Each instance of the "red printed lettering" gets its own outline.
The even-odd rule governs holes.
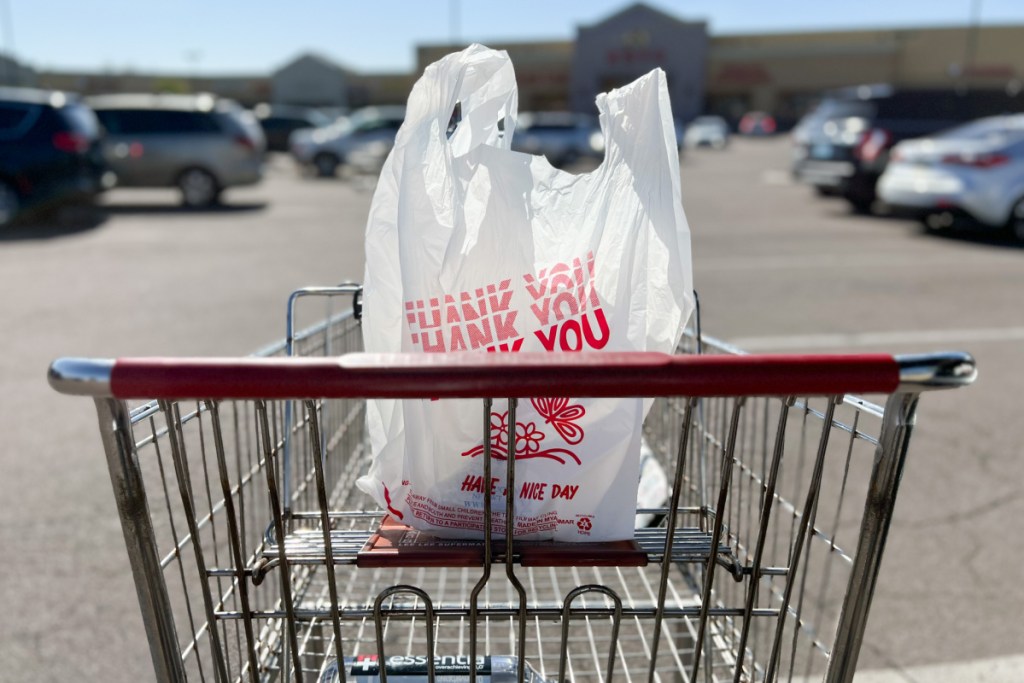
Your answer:
[[[514,341],[511,345],[504,343],[495,346],[491,346],[486,349],[487,352],[519,352],[523,344],[524,340],[522,337]]]
[[[487,314],[486,307],[486,303],[483,297],[483,289],[476,289],[477,301],[477,309],[473,308],[469,292],[462,292],[460,298],[462,305],[462,312],[463,320],[475,320]],[[455,322],[461,322],[457,320]]]
[[[575,283],[572,276],[568,271],[570,271],[570,266],[563,263],[559,263],[552,267],[550,273],[550,278],[549,289],[553,292],[558,289],[565,289],[570,290],[574,289]],[[579,263],[578,258],[574,262]]]
[[[561,350],[575,352],[581,351],[583,347],[583,336],[582,336],[579,323],[575,320],[569,320],[562,323],[560,327],[560,334],[559,338]],[[574,337],[574,341],[570,341],[570,334]]]
[[[522,487],[519,498],[531,500],[543,500],[547,483],[525,482]]]
[[[493,343],[493,338],[489,319],[483,319],[479,324],[467,323],[466,328],[469,335],[471,348],[476,349],[484,347]],[[459,329],[460,328],[453,328],[453,333]]]
[[[441,331],[438,330],[434,332],[434,344],[430,343],[430,339],[427,332],[420,333],[420,338],[421,346],[424,352],[444,352],[446,349],[443,335]]]
[[[493,285],[488,285],[487,290],[489,295],[488,300],[488,304],[491,312],[500,312],[508,310],[511,302],[512,294],[510,287],[511,285],[511,278],[503,281],[496,287]],[[500,299],[498,295],[500,292]]]
[[[449,349],[452,351],[463,351],[468,350],[462,333],[462,329],[458,327],[452,327],[450,335],[450,344]],[[472,332],[471,334],[471,344],[472,342]]]
[[[406,318],[411,334],[411,342],[427,352],[462,351],[471,349],[504,350],[518,350],[523,340],[516,326],[518,311],[510,310],[512,302],[511,278],[500,282],[460,293],[456,296],[447,294],[440,298],[430,298],[428,308],[426,300],[405,301]]]
[[[556,484],[552,486],[551,498],[553,499],[562,498],[568,500],[573,500],[579,489],[579,485],[560,485]]]
[[[594,309],[593,313],[598,325],[601,336],[596,338],[590,323],[590,317],[585,314],[582,318],[582,327],[583,335],[588,345],[595,350],[600,350],[606,346],[610,338],[610,330],[603,309],[599,307]]]
[[[600,350],[606,346],[610,338],[610,330],[605,316],[602,309],[598,308],[593,311],[593,316],[596,321],[598,334],[596,334],[589,313],[582,315],[580,320],[572,319],[557,323],[546,330],[535,330],[534,334],[546,351],[556,351],[556,343],[559,351],[576,352],[582,351],[585,346],[595,350]]]
[[[445,295],[445,309],[446,313],[445,318],[447,323],[457,323],[461,321],[459,310],[456,304],[454,297],[450,295]]]
[[[515,321],[518,311],[509,311],[507,315],[495,314],[494,318],[495,332],[499,340],[503,341],[519,337],[519,333],[515,328]]]
[[[483,476],[477,475],[468,475],[464,480],[461,486],[461,490],[465,492],[484,493],[485,489],[485,480]],[[491,494],[495,496],[497,485],[499,479],[495,477],[491,479],[490,484]]]
[[[558,320],[564,320],[566,317],[578,315],[580,311],[580,303],[575,294],[569,291],[563,291],[554,297],[554,311]]]
[[[548,337],[540,330],[534,331],[535,336],[540,340],[543,346],[546,351],[554,351],[555,344],[558,327],[557,325],[550,328]]]
[[[425,309],[425,303],[422,299],[414,302],[416,310],[416,316],[408,316],[415,319],[420,329],[429,329],[441,327],[441,314],[438,299],[431,299],[430,319],[428,319]]]
[[[585,270],[583,260],[577,258],[573,259],[572,264],[559,263],[549,268],[544,269],[535,277],[531,274],[524,275],[526,289],[533,300],[530,309],[542,326],[549,326],[553,313],[556,323],[580,315],[589,307],[597,309],[601,304],[594,286],[594,259],[592,251],[587,253]]]
[[[547,288],[546,269],[542,269],[539,275],[539,279],[535,279],[532,274],[523,275],[526,282],[526,287],[528,292],[535,302],[546,294]]]
[[[531,304],[531,310],[543,326],[549,323],[551,299],[552,298],[548,297],[543,300],[543,305],[539,307],[537,303]]]

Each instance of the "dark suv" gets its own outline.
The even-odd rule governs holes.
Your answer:
[[[114,184],[114,176],[105,165],[100,147],[100,129],[94,113],[70,94],[23,88],[0,88],[0,229],[9,225],[25,210],[53,207],[72,200],[90,199]]]
[[[324,127],[330,125],[332,121],[329,117],[315,110],[297,106],[261,104],[254,109],[255,115],[263,131],[266,141],[267,150],[285,152],[289,151],[289,140],[292,133],[300,129],[312,129]]]
[[[902,140],[927,135],[984,116],[1021,111],[1024,107],[1024,95],[1010,96],[1005,91],[897,90],[887,87],[865,86],[834,93],[823,101],[817,113],[809,117],[799,136],[794,135],[794,174],[801,180],[827,193],[842,195],[858,211],[868,211],[876,199],[875,186],[887,163],[891,147]]]

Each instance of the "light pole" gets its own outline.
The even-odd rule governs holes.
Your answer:
[[[189,65],[188,72],[188,76],[189,88],[194,94],[197,90],[199,75],[199,66],[203,57],[202,50],[195,48],[184,51],[184,58]]]
[[[979,29],[982,0],[971,0],[971,10],[970,23],[968,28],[963,73],[968,81],[970,78],[976,57],[978,33]]]
[[[453,45],[459,43],[460,37],[460,25],[461,13],[460,0],[449,0],[450,40]]]

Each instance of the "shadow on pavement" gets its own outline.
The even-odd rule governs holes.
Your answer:
[[[69,206],[59,209],[35,213],[18,219],[14,225],[0,231],[0,243],[18,241],[52,239],[70,236],[90,231],[98,228],[108,220],[109,215],[101,206]]]
[[[238,202],[202,208],[187,207],[172,203],[122,203],[107,205],[73,205],[55,209],[41,210],[19,218],[14,225],[0,231],[0,242],[52,239],[83,233],[100,227],[113,216],[124,215],[190,215],[242,214],[266,210],[267,202]]]
[[[938,229],[927,227],[921,220],[903,215],[888,213],[883,211],[859,212],[849,206],[844,202],[833,203],[829,197],[828,204],[831,208],[826,213],[831,217],[878,221],[889,221],[897,228],[902,227],[916,232],[920,238],[939,239],[981,245],[1014,249],[1024,249],[1024,241],[1015,240],[1007,230],[983,225],[966,218],[958,217],[952,226]]]
[[[940,230],[929,229],[920,225],[918,229],[921,237],[968,243],[973,244],[1006,248],[1015,249],[1024,249],[1024,242],[1016,240],[1006,232],[985,228],[957,227]]]
[[[102,205],[101,210],[111,215],[168,214],[228,214],[253,212],[265,210],[268,206],[268,202],[239,202],[224,204],[220,204],[208,207],[187,207],[180,204],[155,202],[153,203],[122,203]]]

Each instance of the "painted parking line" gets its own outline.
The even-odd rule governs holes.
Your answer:
[[[1018,341],[1024,340],[1024,326],[1001,328],[983,328],[876,332],[742,337],[729,341],[734,345],[748,351],[771,351],[789,349],[833,349],[837,348],[910,344],[952,344]]]

